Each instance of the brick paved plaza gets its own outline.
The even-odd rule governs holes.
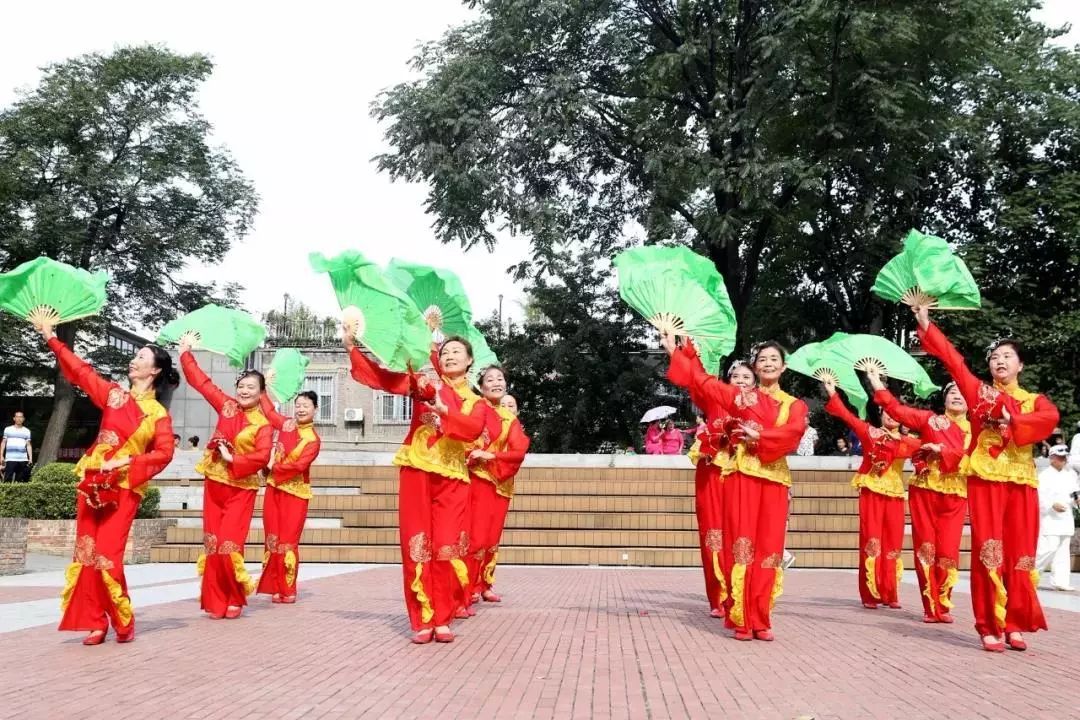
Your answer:
[[[6,675],[0,708],[2,718],[352,718],[905,718],[1063,718],[1062,696],[1074,687],[1080,652],[1080,614],[1062,609],[1047,609],[1052,632],[1035,636],[1027,653],[990,654],[978,650],[966,594],[958,597],[956,626],[928,626],[919,622],[917,588],[908,582],[903,587],[904,610],[865,611],[856,604],[852,572],[791,570],[776,615],[777,642],[740,643],[730,639],[719,621],[708,618],[700,593],[700,571],[686,569],[502,568],[498,580],[505,602],[481,607],[479,616],[458,624],[459,640],[451,645],[412,646],[402,608],[400,571],[397,567],[339,568],[341,574],[305,581],[297,606],[274,606],[259,596],[240,621],[216,621],[200,616],[187,567],[171,567],[174,580],[153,582],[134,591],[135,599],[176,595],[184,600],[138,606],[138,640],[133,644],[83,648],[80,635],[56,633],[53,623],[2,634]],[[55,588],[45,587],[55,572],[7,579],[0,589],[5,628],[23,608],[54,602]]]

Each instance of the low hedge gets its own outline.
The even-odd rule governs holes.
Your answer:
[[[0,483],[0,517],[15,517],[33,519],[74,519],[76,506],[76,481],[72,471],[74,465],[70,463],[52,463],[36,469],[29,483]],[[160,490],[151,486],[146,491],[135,517],[142,519],[158,518],[159,514]]]

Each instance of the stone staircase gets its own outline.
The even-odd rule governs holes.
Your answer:
[[[570,565],[695,566],[700,563],[693,506],[693,472],[684,458],[654,458],[623,456],[532,456],[521,472],[501,546],[500,562],[511,564]],[[381,456],[366,464],[326,464],[313,467],[314,497],[310,504],[309,525],[301,539],[304,562],[393,563],[400,561],[397,533],[397,469],[389,464],[389,456]],[[792,458],[795,496],[789,523],[788,549],[797,555],[797,567],[854,568],[858,565],[857,493],[850,486],[851,460],[844,458]],[[202,548],[201,509],[202,482],[181,467],[157,483],[162,489],[162,515],[179,522],[168,530],[167,543],[152,549],[153,562],[195,562]],[[262,527],[252,527],[245,555],[251,562],[262,559]],[[968,569],[969,536],[964,532],[961,569]],[[913,567],[910,534],[905,540],[905,568]],[[260,525],[261,496],[256,509],[256,525]],[[348,456],[323,461],[349,461]]]

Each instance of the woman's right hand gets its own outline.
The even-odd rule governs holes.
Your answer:
[[[886,387],[881,377],[880,370],[875,364],[871,363],[864,371],[871,385],[875,391],[885,389]]]
[[[676,336],[665,333],[660,334],[660,342],[661,346],[669,355],[673,355],[678,346]]]
[[[56,337],[56,334],[52,325],[47,324],[43,324],[38,328],[43,338],[46,342]]]
[[[929,315],[930,305],[918,304],[913,306],[912,307],[912,311],[916,318],[919,327],[924,330],[928,329],[930,322]]]
[[[826,378],[821,381],[827,395],[830,397],[834,396],[836,393],[836,386],[835,381],[831,378]]]

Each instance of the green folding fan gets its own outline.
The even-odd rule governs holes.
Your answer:
[[[871,290],[880,297],[891,302],[900,302],[912,306],[925,304],[940,310],[965,310],[976,309],[981,306],[980,291],[966,265],[952,250],[946,241],[938,237],[911,230],[904,241],[903,251],[887,263],[879,273]]]
[[[470,304],[459,278],[451,271],[393,258],[387,267],[386,275],[396,286],[411,298],[419,309],[435,340],[440,341],[448,336],[457,335],[465,337],[471,327],[472,313]]]
[[[869,399],[854,368],[853,362],[849,362],[847,358],[830,351],[826,341],[806,344],[787,357],[786,365],[789,369],[821,381],[829,379],[838,387],[844,390],[849,400],[856,409],[860,417],[865,417]]]
[[[706,370],[715,374],[719,369],[721,358],[734,350],[737,322],[723,279],[709,260],[684,247],[667,247],[647,246],[624,251],[613,259],[617,273],[620,295],[624,301],[642,315],[663,334],[688,336],[694,339]]]
[[[431,333],[414,301],[389,281],[377,265],[367,260],[359,251],[346,251],[332,258],[327,258],[319,253],[310,254],[309,260],[314,271],[328,273],[339,304],[343,311],[343,323],[356,340],[376,356],[381,363],[392,370],[403,371],[409,366],[417,370],[429,362]]]
[[[159,332],[157,340],[159,344],[179,343],[186,341],[194,348],[206,350],[226,357],[232,366],[239,368],[245,367],[249,355],[262,344],[266,331],[264,326],[244,311],[208,304],[167,323]]]
[[[298,350],[293,348],[284,348],[276,351],[270,365],[265,374],[268,390],[273,399],[280,404],[289,401],[302,389],[306,375],[306,369],[310,360]]]
[[[97,314],[106,303],[106,286],[110,277],[103,271],[91,272],[45,257],[39,257],[18,266],[9,272],[0,274],[0,308],[28,320],[39,328],[43,325],[56,325]]]
[[[483,334],[471,324],[467,329],[464,336],[471,344],[473,351],[473,363],[469,371],[470,381],[473,385],[479,385],[479,373],[484,369],[490,366],[499,364],[499,360],[496,355],[490,348]]]
[[[865,371],[872,367],[876,367],[881,375],[891,377],[912,384],[915,394],[922,398],[926,398],[939,390],[939,386],[935,385],[921,365],[908,353],[898,345],[882,337],[868,334],[848,334],[837,331],[823,343],[831,353],[849,360],[855,370]]]

